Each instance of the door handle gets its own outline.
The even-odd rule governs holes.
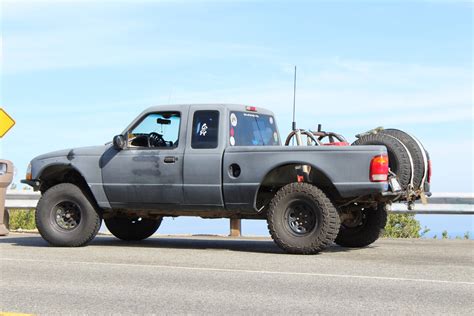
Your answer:
[[[178,157],[168,156],[164,158],[164,163],[175,163],[178,159]]]

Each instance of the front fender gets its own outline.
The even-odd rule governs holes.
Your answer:
[[[68,154],[67,156],[59,157],[51,157],[40,159],[34,159],[31,163],[32,180],[33,184],[37,181],[41,181],[46,175],[54,177],[56,175],[48,175],[49,172],[58,172],[59,175],[61,171],[71,170],[75,171],[84,179],[97,203],[102,208],[110,208],[110,205],[104,191],[102,183],[102,176],[99,164],[99,156],[80,156]]]

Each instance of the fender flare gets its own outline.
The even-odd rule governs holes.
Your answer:
[[[312,170],[317,170],[318,173],[323,175],[325,178],[325,180],[327,180],[332,184],[333,182],[331,178],[322,170],[310,162],[298,160],[294,160],[294,161],[285,162],[277,165],[270,168],[265,172],[263,178],[258,182],[260,183],[254,195],[253,208],[259,213],[262,209],[257,208],[257,201],[260,190],[261,189],[265,179],[270,175],[270,173],[280,168],[287,166],[306,165],[310,166]],[[338,192],[336,187],[334,185],[334,189]]]

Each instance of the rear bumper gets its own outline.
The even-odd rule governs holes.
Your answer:
[[[425,181],[424,187],[424,191],[427,196],[431,196],[430,187],[430,183],[426,182]]]
[[[367,195],[378,194],[388,192],[389,186],[387,182],[364,182],[362,183],[334,183],[334,185],[338,191],[341,197],[345,198],[348,197],[364,196]]]

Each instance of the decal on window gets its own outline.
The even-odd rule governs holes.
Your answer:
[[[200,132],[200,136],[206,136],[208,128],[207,123],[204,123],[201,128]]]
[[[233,112],[230,116],[230,119],[231,125],[235,127],[236,125],[237,127],[238,119],[237,121],[237,117]]]
[[[235,139],[232,135],[230,138],[230,144],[231,146],[235,146]]]

